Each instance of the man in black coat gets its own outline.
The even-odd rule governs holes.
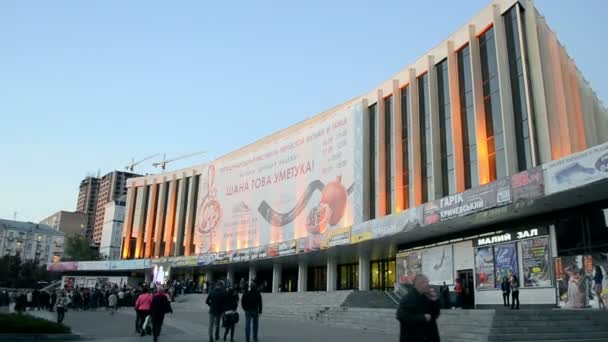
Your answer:
[[[262,298],[260,293],[256,287],[254,282],[251,286],[249,290],[244,293],[242,297],[241,302],[242,307],[245,312],[245,316],[246,320],[245,324],[246,342],[250,342],[251,331],[251,327],[253,327],[253,341],[256,342],[258,341],[258,337],[259,317],[262,313]]]
[[[414,286],[401,301],[398,308],[396,316],[400,323],[400,342],[439,342],[440,338],[436,321],[439,316],[440,311],[437,292],[429,286],[429,279],[423,275],[417,275],[414,281]]]
[[[206,303],[209,307],[209,338],[210,342],[214,342],[214,327],[215,329],[215,340],[219,340],[220,322],[221,317],[224,311],[224,303],[226,295],[222,282],[217,282],[214,289],[210,292],[206,299]]]

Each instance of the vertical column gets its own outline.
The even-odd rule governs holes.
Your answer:
[[[256,278],[256,270],[254,266],[252,265],[250,265],[249,270],[249,283],[252,283]]]
[[[537,144],[539,156],[536,161],[536,165],[548,162],[552,160],[551,153],[551,145],[549,129],[548,114],[545,95],[545,89],[543,81],[543,68],[540,67],[527,69],[527,64],[524,62],[525,70],[529,71],[528,75],[530,82],[530,86],[533,96],[528,96],[532,101],[533,110],[528,111],[531,116],[530,125],[534,122],[535,126],[530,128],[536,135],[535,143]],[[544,64],[541,57],[536,18],[537,14],[532,0],[524,0],[524,23],[527,41],[521,46],[527,49],[528,64],[540,66]],[[520,33],[524,31],[520,30]]]
[[[497,63],[500,94],[500,99],[502,111],[501,115],[503,124],[503,137],[505,150],[506,168],[506,174],[511,175],[519,172],[518,161],[513,104],[507,49],[506,34],[504,21],[499,4],[493,4],[493,21],[495,42],[496,44]]]
[[[454,47],[453,41],[447,41],[447,47],[448,77],[450,97],[450,108],[452,116],[452,123],[453,151],[455,167],[455,178],[456,192],[463,192],[465,188],[464,150],[463,141],[462,118],[460,98],[458,67],[457,56]]]
[[[174,243],[173,238],[174,232],[173,230],[175,222],[176,211],[177,189],[177,181],[175,175],[173,175],[173,178],[170,183],[169,198],[167,215],[165,225],[165,243],[164,256],[167,257],[171,256],[171,250]]]
[[[135,253],[134,258],[143,258],[143,249],[145,222],[147,212],[146,208],[149,194],[148,189],[147,182],[144,180],[143,186],[141,187],[142,195],[141,200],[142,198],[141,209],[139,212],[138,224],[137,229],[137,235],[135,249]]]
[[[391,148],[385,145],[385,107],[382,90],[380,88],[377,92],[377,98],[376,129],[376,158],[375,162],[376,166],[376,204],[376,217],[381,217],[386,215],[387,211],[385,198],[386,194],[386,182],[388,181],[386,178],[386,157],[385,153],[387,148]]]
[[[549,234],[551,253],[551,257],[554,258],[558,256],[556,233],[555,225],[551,224],[549,227]]]
[[[144,254],[144,258],[149,258],[153,256],[152,253],[153,252],[152,248],[154,240],[154,234],[156,219],[156,213],[158,205],[158,185],[156,184],[156,180],[154,180],[151,185],[151,192],[150,199],[148,203],[146,224],[145,235],[145,242],[146,242]]]
[[[205,273],[205,282],[206,280],[209,284],[209,286],[208,291],[210,292],[213,286],[214,279],[213,278],[213,273],[209,270],[208,269]]]
[[[431,151],[431,155],[426,157],[431,160],[432,178],[431,184],[428,184],[431,196],[427,199],[430,201],[443,197],[443,192],[441,178],[442,180],[441,149],[441,137],[439,111],[438,94],[437,75],[435,65],[435,60],[433,55],[427,55],[427,62],[429,85],[429,103],[430,121],[432,146]]]
[[[300,261],[298,265],[298,292],[307,292],[307,287],[308,265],[305,261]]]
[[[368,291],[370,288],[370,259],[366,252],[359,255],[359,271],[358,269],[359,277],[359,290],[364,291]]]
[[[404,210],[403,195],[403,186],[404,182],[403,177],[403,162],[402,127],[402,117],[401,112],[402,110],[401,91],[398,80],[393,80],[393,108],[392,112],[393,116],[393,122],[392,131],[393,139],[392,159],[393,189],[392,194],[393,212],[399,212]]]
[[[235,282],[234,276],[235,277],[234,271],[230,266],[227,271],[227,279],[229,283],[233,286],[234,286]]]
[[[136,188],[134,185],[133,187],[129,188],[127,192],[127,198],[125,211],[126,217],[124,221],[123,236],[123,244],[122,259],[128,259],[131,254],[130,245],[130,241],[132,233],[133,218],[136,204],[135,202]]]
[[[174,256],[178,256],[183,255],[183,250],[185,225],[186,217],[187,207],[190,203],[186,203],[186,195],[188,187],[187,186],[187,176],[185,172],[182,175],[178,197],[179,195],[179,207],[176,208],[176,214],[177,218],[176,223],[176,234],[174,252]]]
[[[163,237],[163,229],[166,216],[165,208],[168,188],[168,184],[164,176],[161,181],[159,194],[159,198],[156,217],[155,228],[154,246],[153,257],[161,257],[161,248]]]
[[[486,121],[483,94],[480,52],[479,42],[477,38],[475,25],[469,25],[469,42],[473,89],[474,108],[476,119],[475,124],[477,139],[477,146],[479,178],[479,185],[488,184],[490,180],[490,175],[488,153],[489,155],[487,140]]]
[[[369,118],[370,115],[369,110],[369,104],[367,99],[362,99],[363,117],[363,185],[363,199],[361,203],[363,203],[363,216],[364,220],[368,220],[371,216],[370,207],[370,200],[369,202],[371,188],[370,186],[370,182],[374,182],[376,180],[370,179],[370,148],[369,139],[370,141],[369,130],[370,121]]]
[[[412,208],[413,207],[421,205],[423,196],[422,191],[422,166],[423,168],[421,157],[420,125],[419,108],[419,98],[416,73],[416,69],[410,68],[409,70],[410,108],[410,125],[411,131],[409,147],[410,145],[410,170],[411,178],[410,187],[412,187],[410,203]]]
[[[327,290],[328,292],[335,291],[336,291],[337,275],[337,265],[334,257],[330,256],[328,256],[327,263]]]
[[[273,267],[272,291],[272,293],[278,293],[279,291],[279,286],[281,285],[282,271],[282,265],[280,264],[274,264]]]
[[[193,170],[190,180],[188,195],[187,208],[186,212],[185,235],[185,255],[187,256],[195,254],[191,247],[193,242],[192,240],[194,227],[195,223],[196,203],[198,187],[198,184],[196,184],[196,174]]]

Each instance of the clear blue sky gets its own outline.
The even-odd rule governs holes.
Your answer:
[[[266,1],[45,1],[5,0],[0,3],[0,210],[1,218],[11,218],[15,210],[19,220],[40,220],[57,210],[75,210],[79,182],[87,173],[122,169],[132,159],[159,152],[172,156],[203,150],[210,151],[208,157],[196,157],[171,165],[171,169],[200,164],[368,91],[432,48],[488,4],[489,0],[443,1]],[[601,98],[607,100],[608,80],[605,63],[608,53],[606,44],[608,1],[537,0],[537,5]],[[155,172],[147,162],[138,172]]]

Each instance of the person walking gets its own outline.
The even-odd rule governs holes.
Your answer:
[[[245,319],[246,317],[245,328],[246,342],[250,342],[251,330],[253,325],[253,341],[258,342],[259,317],[262,313],[262,298],[260,293],[256,287],[254,282],[252,283],[249,289],[245,291],[242,297],[241,302],[242,307],[245,312]]]
[[[108,304],[110,311],[110,315],[114,315],[118,308],[118,298],[116,294],[116,293],[113,292],[109,295],[108,300]]]
[[[431,342],[439,342],[440,338],[436,320],[440,314],[440,310],[438,300],[438,296],[434,289],[429,286],[429,279],[421,274],[417,274],[414,280],[414,290],[409,292],[401,301],[397,310],[396,317],[400,324],[400,342],[416,342],[420,341]]]
[[[510,284],[512,296],[511,309],[514,309],[519,310],[520,303],[519,298],[519,282],[518,277],[514,274],[513,273]],[[517,300],[517,306],[514,305]]]
[[[145,335],[145,332],[143,328],[143,324],[147,316],[149,316],[151,311],[151,306],[153,295],[149,293],[147,288],[143,288],[142,293],[138,297],[135,303],[136,319],[136,332],[140,333],[141,337]]]
[[[167,313],[173,313],[169,299],[167,293],[163,289],[159,288],[152,298],[150,309],[151,319],[152,319],[153,341],[157,342],[163,325],[164,317]]]
[[[455,283],[454,290],[456,294],[457,300],[456,307],[459,308],[463,308],[464,304],[463,289],[462,283],[460,279],[457,279]]]
[[[442,307],[447,309],[451,307],[450,304],[450,295],[449,288],[446,283],[447,282],[443,282],[443,284],[440,288],[440,294],[442,303]]]
[[[50,300],[50,309],[49,309],[52,313],[54,310],[54,308],[58,297],[56,291],[54,291],[51,293]]]
[[[32,311],[33,309],[33,294],[32,292],[28,292],[26,296],[27,302],[27,307],[29,307],[29,310]]]
[[[215,340],[219,340],[220,320],[222,315],[224,311],[224,302],[226,294],[221,282],[216,282],[214,289],[210,292],[206,299],[206,303],[209,307],[209,340],[213,342],[215,335]]]
[[[607,310],[604,301],[602,297],[602,285],[604,277],[603,274],[601,267],[598,265],[595,266],[594,284],[593,289],[597,296],[598,300],[599,309]]]
[[[123,306],[125,306],[124,300],[125,298],[125,291],[122,289],[120,289],[117,294],[118,297],[117,308],[118,309]]]
[[[224,303],[223,326],[225,327],[224,337],[224,341],[226,341],[228,333],[230,332],[230,341],[233,342],[234,340],[234,336],[235,326],[238,321],[238,313],[237,311],[238,307],[239,295],[237,289],[232,288],[228,290],[225,298]]]
[[[56,303],[55,303],[57,315],[57,323],[62,323],[64,319],[65,315],[65,295],[62,291],[57,297]]]
[[[501,288],[503,296],[503,301],[504,307],[509,307],[510,305],[510,300],[509,302],[511,290],[511,285],[509,279],[505,276],[504,276],[501,284]]]

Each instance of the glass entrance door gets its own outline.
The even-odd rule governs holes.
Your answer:
[[[396,264],[394,259],[389,260],[378,260],[370,262],[371,282],[371,290],[380,290],[384,291],[393,290],[395,282]]]
[[[359,288],[358,269],[358,263],[352,264],[344,264],[338,265],[338,279],[337,290],[346,290],[357,289]]]

